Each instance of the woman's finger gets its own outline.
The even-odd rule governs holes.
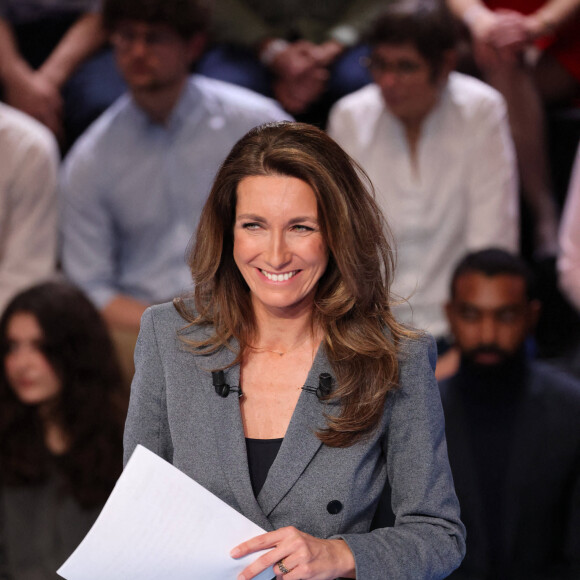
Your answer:
[[[250,580],[265,570],[272,569],[272,574],[278,576],[284,576],[281,569],[278,564],[280,561],[284,561],[283,555],[284,553],[283,549],[277,548],[271,548],[273,549],[261,556],[243,570],[238,577],[237,580]]]
[[[277,530],[256,536],[236,546],[230,551],[230,555],[234,558],[239,558],[254,552],[275,547],[285,536],[285,531],[289,528],[281,528]]]

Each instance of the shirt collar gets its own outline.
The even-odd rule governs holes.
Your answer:
[[[173,133],[180,130],[186,122],[188,123],[197,122],[202,114],[201,105],[201,92],[191,76],[186,82],[179,98],[171,113],[167,122],[164,126],[152,122],[146,112],[138,106],[134,99],[131,98],[130,106],[131,114],[144,128],[149,128],[153,126],[164,129],[169,133]]]
[[[176,131],[186,123],[197,122],[202,114],[201,105],[202,97],[201,92],[194,81],[192,76],[186,82],[181,95],[168,120],[167,127],[169,131]]]

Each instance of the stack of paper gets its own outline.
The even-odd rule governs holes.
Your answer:
[[[176,468],[142,446],[138,445],[95,524],[79,546],[57,573],[68,580],[234,580],[243,569],[264,552],[258,552],[237,560],[229,555],[230,550],[240,543],[264,532],[261,528],[240,514]],[[258,580],[270,580],[273,576],[271,567],[254,578]]]

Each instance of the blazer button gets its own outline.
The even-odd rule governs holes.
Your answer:
[[[335,515],[339,513],[342,509],[343,505],[340,501],[336,500],[333,500],[329,502],[327,506],[327,510],[330,514]]]

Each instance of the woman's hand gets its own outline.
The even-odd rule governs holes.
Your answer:
[[[302,532],[291,526],[282,528],[253,538],[235,547],[231,552],[232,557],[239,558],[254,552],[271,548],[268,552],[244,569],[242,573],[238,576],[238,580],[249,580],[268,568],[272,567],[277,580],[331,580],[339,577],[350,578],[355,578],[355,566],[354,557],[345,541],[339,539],[323,540]],[[289,572],[282,572],[285,568]],[[282,561],[282,566],[277,565]]]

